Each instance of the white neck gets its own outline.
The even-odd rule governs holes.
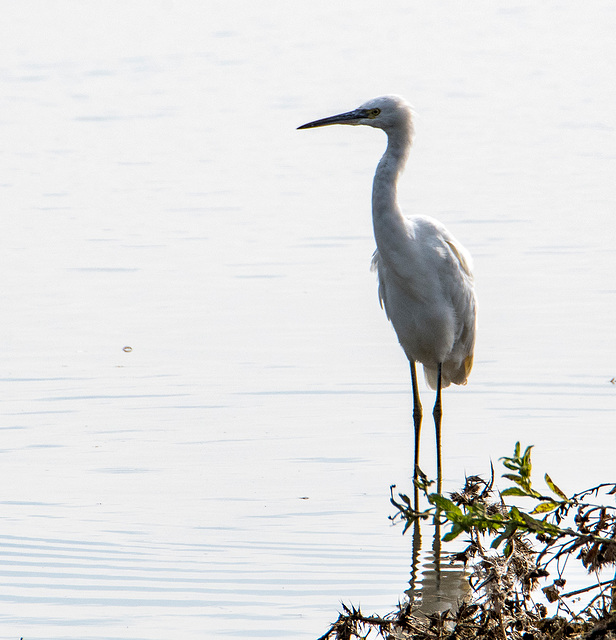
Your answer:
[[[378,164],[373,182],[372,203],[373,221],[376,241],[379,246],[379,232],[383,225],[387,225],[387,221],[394,223],[404,220],[397,202],[397,181],[407,162],[412,140],[412,126],[410,122],[407,128],[396,128],[388,133],[388,142],[386,150]]]

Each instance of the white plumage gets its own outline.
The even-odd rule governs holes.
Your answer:
[[[399,96],[383,96],[368,101],[355,110],[301,125],[300,129],[336,124],[367,125],[384,130],[388,137],[387,148],[377,167],[373,182],[372,205],[374,234],[377,248],[371,261],[378,274],[380,300],[396,332],[400,343],[410,363],[413,387],[415,436],[415,478],[418,470],[420,429],[422,412],[416,380],[415,362],[422,363],[428,385],[437,390],[434,414],[437,438],[438,489],[441,484],[440,440],[441,404],[441,388],[453,383],[465,384],[472,368],[476,321],[476,305],[470,255],[442,224],[433,218],[421,216],[404,218],[397,202],[397,181],[406,163],[414,135],[412,108]]]
[[[402,241],[405,260],[391,259],[391,252],[377,249],[371,262],[378,275],[380,301],[395,329],[400,343],[408,359],[423,363],[426,380],[431,388],[437,389],[438,364],[442,364],[442,388],[452,383],[465,385],[472,366],[475,334],[475,301],[469,255],[441,223],[428,217],[417,217],[403,220],[404,230]]]

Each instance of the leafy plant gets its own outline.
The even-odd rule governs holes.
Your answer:
[[[421,473],[415,483],[413,499],[390,488],[391,502],[397,510],[391,520],[404,522],[404,532],[421,521],[432,519],[437,527],[450,526],[442,541],[449,542],[464,534],[468,535],[466,548],[451,557],[469,567],[469,583],[474,591],[455,608],[426,616],[417,616],[410,601],[398,605],[398,610],[383,617],[364,615],[359,608],[344,606],[339,618],[319,640],[346,640],[369,637],[372,632],[382,637],[400,640],[468,640],[547,639],[585,638],[612,640],[616,635],[616,577],[600,581],[599,570],[616,563],[616,508],[613,504],[616,484],[606,483],[568,496],[544,473],[546,492],[539,492],[532,483],[531,445],[523,450],[516,442],[513,455],[501,459],[506,471],[503,477],[514,484],[499,492],[494,489],[494,471],[492,466],[489,482],[478,476],[467,477],[463,488],[447,497],[430,491],[434,483]],[[593,576],[586,587],[565,593],[564,569],[571,560],[579,561]],[[550,617],[544,603],[533,601],[532,595],[542,580],[547,583],[542,590],[547,600],[556,604],[556,613]],[[586,592],[590,598],[579,612],[573,609],[572,599]],[[416,507],[419,494],[424,496],[430,506],[422,511]],[[531,504],[531,509],[507,502],[509,498]]]
[[[546,472],[544,479],[548,489],[547,495],[536,490],[532,482],[531,446],[526,447],[523,453],[519,441],[512,456],[501,459],[507,471],[502,477],[515,483],[494,496],[494,470],[488,483],[478,476],[468,477],[461,492],[451,494],[449,498],[428,491],[431,483],[424,481],[420,488],[431,507],[421,512],[408,508],[410,498],[402,493],[395,497],[391,487],[391,501],[398,511],[392,519],[405,521],[405,530],[418,519],[433,519],[443,526],[450,525],[450,530],[442,537],[445,542],[453,540],[464,533],[469,535],[469,545],[455,557],[465,563],[478,556],[481,562],[474,566],[475,575],[483,581],[475,580],[475,587],[493,586],[496,575],[508,577],[509,587],[501,589],[501,595],[511,596],[516,582],[519,590],[515,595],[526,601],[540,578],[548,578],[552,567],[556,567],[556,579],[542,590],[550,602],[556,602],[575,619],[616,611],[616,579],[597,581],[586,588],[569,593],[561,592],[565,584],[563,569],[571,559],[580,560],[585,568],[595,573],[608,565],[616,564],[616,507],[588,501],[600,497],[607,498],[616,494],[616,484],[606,483],[567,497]],[[566,599],[594,589],[597,593],[581,612],[574,613]],[[529,510],[504,502],[507,497],[530,499],[533,509]],[[502,548],[502,556],[490,555],[484,548],[487,541],[491,550]],[[515,575],[507,575],[496,565],[504,563]]]

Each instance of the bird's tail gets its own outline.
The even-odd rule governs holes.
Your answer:
[[[470,374],[473,364],[473,355],[471,354],[464,359],[462,363],[458,364],[454,362],[447,362],[442,365],[442,369],[441,388],[446,388],[452,383],[459,385],[465,385]],[[436,389],[438,378],[438,368],[424,365],[424,373],[427,384],[432,389]]]

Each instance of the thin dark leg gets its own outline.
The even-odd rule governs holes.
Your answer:
[[[437,493],[441,495],[442,489],[442,460],[441,455],[442,451],[441,442],[441,432],[442,410],[441,394],[442,374],[442,366],[439,362],[438,369],[436,399],[433,411],[436,435],[437,463]]]
[[[436,398],[433,413],[435,426],[436,438],[437,472],[437,493],[442,495],[442,457],[441,434],[442,408],[441,394],[442,382],[442,366],[440,362],[438,366],[437,379]],[[440,510],[437,508],[435,512],[434,521],[435,529],[433,545],[435,576],[437,589],[440,593],[441,581],[441,551]]]
[[[418,517],[413,523],[412,546],[412,556],[411,571],[409,583],[409,588],[404,591],[414,605],[421,591],[420,577],[419,572],[421,565],[420,561],[421,543],[421,525]]]
[[[434,520],[434,526],[433,551],[435,575],[435,581],[437,589],[440,591],[441,583],[441,549],[442,545],[441,540],[441,529],[439,511],[437,510]]]
[[[414,361],[410,361],[410,365],[413,395],[413,412],[414,434],[414,456],[413,481],[417,480],[419,475],[419,462],[420,440],[421,425],[423,413],[419,395],[416,370],[416,366]],[[418,488],[414,485],[415,510],[418,510]]]

